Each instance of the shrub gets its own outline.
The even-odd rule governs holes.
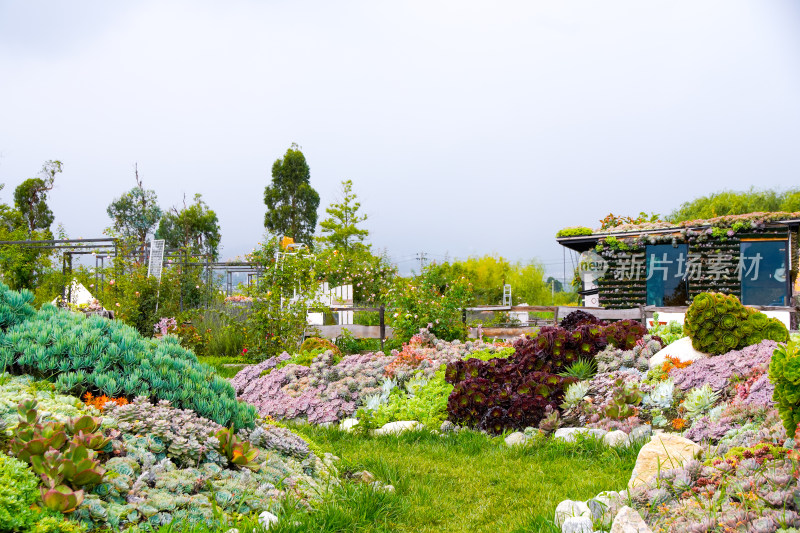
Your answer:
[[[13,531],[26,530],[35,522],[37,513],[30,508],[39,500],[38,482],[37,478],[24,462],[0,452],[0,531]]]
[[[560,238],[562,237],[585,236],[592,235],[594,231],[590,228],[586,227],[570,227],[561,229],[557,232],[556,237]]]
[[[335,356],[340,358],[342,354],[339,348],[333,343],[327,339],[316,337],[310,337],[303,342],[299,350],[300,353],[317,351],[319,353],[329,350],[333,352]]]
[[[786,342],[789,337],[788,331],[783,323],[760,312],[742,305],[737,297],[720,293],[702,293],[697,295],[687,311],[684,327],[686,334],[691,338],[693,347],[699,351],[711,354],[722,354],[735,349],[739,349],[759,343],[764,340],[773,340],[777,342]]]
[[[146,339],[130,326],[96,316],[89,317],[57,309],[48,303],[35,313],[26,308],[33,296],[29,293],[16,293],[0,283],[0,321],[5,320],[5,330],[0,335],[0,366],[21,373],[29,373],[55,380],[57,387],[64,391],[101,393],[111,397],[128,396],[144,396],[154,400],[167,400],[178,407],[188,408],[223,425],[233,425],[238,428],[252,424],[256,410],[251,406],[237,402],[233,388],[209,368],[200,364],[192,352],[181,347],[176,337],[167,336],[157,341]]]
[[[778,346],[773,353],[769,368],[769,377],[775,388],[773,398],[777,404],[781,419],[788,436],[793,438],[800,419],[800,343],[792,340],[784,344]]]

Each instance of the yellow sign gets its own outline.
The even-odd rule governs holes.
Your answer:
[[[280,243],[281,248],[285,250],[288,246],[294,244],[294,239],[290,237],[283,237]]]

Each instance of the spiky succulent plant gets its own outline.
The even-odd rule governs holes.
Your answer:
[[[644,396],[642,400],[642,404],[647,407],[662,409],[667,409],[671,407],[674,397],[674,391],[675,387],[674,382],[670,379],[658,382],[653,388],[652,391]]]
[[[565,391],[564,400],[560,407],[567,409],[577,406],[583,399],[589,391],[590,383],[589,381],[581,381],[568,385]]]
[[[688,392],[684,401],[683,406],[689,419],[694,419],[709,411],[715,404],[719,397],[719,393],[714,391],[710,385],[706,384],[701,387],[693,389]]]

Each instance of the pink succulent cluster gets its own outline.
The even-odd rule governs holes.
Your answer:
[[[727,387],[733,376],[741,377],[750,375],[754,367],[768,364],[777,345],[775,341],[765,340],[758,344],[746,347],[740,350],[734,350],[722,355],[707,358],[696,361],[687,367],[673,370],[669,373],[677,388],[685,391],[694,388],[709,384],[714,391],[720,391]]]
[[[337,421],[352,415],[366,396],[380,393],[382,383],[388,376],[405,379],[416,373],[431,378],[442,365],[466,357],[478,350],[499,348],[479,340],[465,343],[440,341],[424,330],[399,351],[394,350],[388,357],[381,352],[346,356],[337,363],[331,351],[318,355],[309,367],[293,364],[276,369],[277,364],[290,358],[287,353],[241,370],[231,381],[239,399],[255,405],[261,415],[268,415],[277,419],[306,419],[310,423],[318,424]]]

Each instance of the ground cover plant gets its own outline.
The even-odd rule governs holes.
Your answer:
[[[480,352],[482,357],[505,349],[505,345],[495,345],[480,341],[448,342],[436,338],[427,330],[416,335],[399,350],[392,350],[388,355],[381,352],[337,356],[332,349],[318,354],[314,351],[291,355],[285,353],[244,369],[231,380],[239,399],[254,404],[261,415],[287,420],[302,419],[315,424],[337,422],[352,415],[362,406],[373,410],[389,401],[390,392],[396,388],[407,391],[405,384],[410,383],[418,385],[432,380],[443,364]],[[432,383],[425,391],[432,401],[443,399],[446,388],[440,386],[434,396]],[[435,418],[441,414],[430,413]]]
[[[24,520],[32,524],[45,517],[62,521],[66,516],[76,528],[121,530],[138,525],[144,529],[176,523],[203,524],[212,528],[243,516],[252,518],[263,511],[278,512],[288,500],[303,508],[320,503],[333,479],[330,467],[314,452],[319,449],[287,429],[260,421],[252,430],[235,432],[201,416],[193,411],[174,408],[166,400],[154,405],[142,397],[128,403],[107,401],[99,411],[93,398],[83,403],[79,398],[59,393],[52,383],[0,373],[0,422],[10,440],[4,448],[13,458],[0,457],[2,465],[11,465],[11,474],[20,482],[18,495],[9,504],[39,507],[44,511]],[[33,479],[34,501],[26,488]],[[30,475],[17,463],[15,459],[31,470]]]

